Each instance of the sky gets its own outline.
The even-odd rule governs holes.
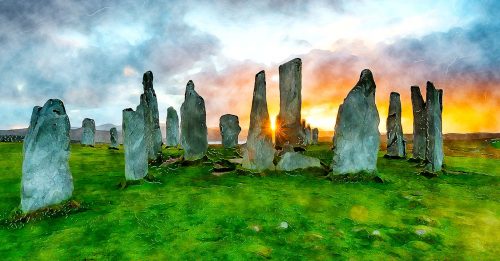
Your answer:
[[[432,1],[428,0],[414,1],[334,1],[263,0],[243,1],[158,1],[154,0],[134,1],[103,0],[75,1],[60,0],[32,1],[0,0],[0,129],[28,127],[33,106],[42,104],[50,98],[58,98],[64,102],[72,127],[79,127],[84,117],[93,118],[97,125],[109,123],[121,125],[123,108],[137,107],[142,89],[142,74],[150,69],[154,75],[154,86],[158,99],[161,123],[165,122],[167,107],[172,106],[178,110],[182,103],[186,82],[193,80],[197,91],[205,99],[208,127],[217,127],[220,116],[227,113],[239,115],[241,128],[248,129],[255,73],[266,70],[268,106],[271,117],[276,117],[279,109],[278,65],[297,57],[303,61],[302,90],[302,118],[321,130],[333,130],[338,108],[365,68],[372,70],[377,85],[376,101],[381,121],[379,128],[384,133],[390,92],[400,92],[402,101],[402,125],[405,133],[412,133],[411,85],[419,85],[425,98],[425,81],[432,81],[436,87],[444,90],[443,132],[500,132],[500,18],[500,1]]]

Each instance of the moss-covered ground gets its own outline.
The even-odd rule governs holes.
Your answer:
[[[43,217],[27,222],[15,222],[11,219],[19,203],[22,156],[22,144],[0,142],[0,256],[2,260],[164,260],[209,260],[213,259],[224,260],[272,259],[313,260],[347,259],[360,260],[414,259],[441,260],[497,260],[500,255],[500,163],[498,145],[485,142],[457,142],[446,144],[445,172],[438,177],[428,178],[418,175],[420,168],[417,164],[403,160],[385,159],[381,151],[378,163],[378,174],[385,183],[330,181],[321,171],[267,172],[262,175],[253,175],[237,170],[216,176],[212,173],[213,163],[202,163],[192,166],[173,165],[166,167],[151,167],[150,172],[156,179],[121,189],[119,185],[124,176],[124,161],[123,150],[108,150],[106,144],[91,148],[72,144],[70,164],[75,186],[73,200],[84,206],[78,211]],[[329,143],[310,147],[306,154],[320,158],[327,165],[331,163],[332,154]],[[224,150],[217,146],[210,146],[210,159],[229,157],[234,152]],[[182,151],[175,149],[164,149],[165,157],[181,155]]]

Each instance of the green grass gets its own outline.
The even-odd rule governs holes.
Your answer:
[[[417,175],[421,167],[405,160],[392,160],[379,157],[378,173],[385,183],[365,182],[351,183],[331,182],[320,172],[267,172],[263,175],[243,175],[237,170],[221,176],[211,175],[212,164],[160,168],[151,166],[150,171],[160,182],[154,183],[146,182],[120,190],[117,185],[123,180],[124,161],[123,151],[108,150],[104,144],[91,149],[73,143],[70,162],[75,188],[73,199],[84,204],[88,208],[81,212],[30,222],[15,230],[0,226],[0,255],[3,260],[29,259],[52,260],[76,260],[89,259],[104,260],[211,259],[234,260],[261,259],[311,259],[315,260],[346,259],[363,260],[404,259],[493,260],[500,256],[500,159],[495,156],[451,154],[445,158],[446,172],[438,177],[430,179]],[[0,143],[0,219],[8,218],[19,203],[22,156],[22,144]],[[306,154],[320,158],[323,163],[330,164],[332,156],[329,144],[310,146]],[[211,145],[209,159],[230,158],[235,152]],[[177,149],[165,149],[164,154],[175,157],[182,153]],[[282,222],[288,222],[288,229],[279,228]],[[458,148],[468,147],[462,144]]]

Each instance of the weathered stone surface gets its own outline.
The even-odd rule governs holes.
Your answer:
[[[114,127],[110,129],[110,148],[113,149],[118,149],[119,144],[118,143],[118,133],[116,128]]]
[[[82,145],[93,146],[95,145],[95,133],[96,131],[95,124],[94,120],[89,118],[85,118],[82,123],[82,130],[83,128],[81,143]]]
[[[184,159],[187,160],[192,161],[200,159],[205,156],[208,146],[208,140],[207,136],[208,134],[206,122],[206,115],[204,99],[194,90],[194,83],[190,80],[187,84],[185,94],[185,99],[181,107],[181,145],[184,150]]]
[[[387,156],[394,157],[398,157],[402,158],[406,156],[406,149],[405,151],[406,140],[404,139],[401,121],[401,107],[400,94],[395,92],[391,92],[390,96],[389,109],[388,116],[386,124],[387,136]]]
[[[280,100],[280,110],[276,120],[276,147],[282,147],[287,143],[298,147],[303,145],[303,131],[301,128],[301,97],[302,79],[301,75],[302,69],[302,64],[301,59],[297,58],[279,66],[279,78]]]
[[[250,170],[261,171],[268,169],[274,169],[275,167],[273,162],[275,151],[272,140],[272,133],[266,98],[266,87],[265,72],[261,71],[255,75],[255,81],[250,119],[249,131],[245,148],[243,151],[243,156],[242,167]]]
[[[305,136],[306,144],[309,145],[313,144],[312,135],[312,130],[310,125],[309,123],[305,129]]]
[[[314,128],[313,130],[312,128],[312,144],[317,145],[318,143],[319,132],[318,128]]]
[[[379,149],[380,139],[380,135],[378,127],[380,121],[377,108],[375,102],[375,94],[376,86],[371,71],[366,69],[361,72],[359,81],[344,100],[343,104],[339,107],[335,128],[335,134],[333,140],[334,147],[332,169],[334,174],[344,174],[362,172],[372,172],[376,171],[377,155]]]
[[[276,166],[276,170],[291,171],[298,169],[315,168],[322,168],[320,160],[316,158],[303,155],[297,152],[286,152],[282,157]]]
[[[222,138],[222,145],[226,148],[232,148],[238,145],[238,136],[241,131],[241,127],[239,125],[239,121],[238,116],[229,114],[224,114],[226,115],[221,116],[219,125],[220,131]]]
[[[123,143],[125,154],[125,178],[128,180],[138,180],[144,178],[148,172],[148,153],[146,141],[146,132],[145,134],[146,127],[144,113],[144,108],[141,103],[134,112],[133,109],[129,108],[123,110],[123,120],[122,125]]]
[[[177,112],[173,107],[169,107],[167,110],[166,129],[166,146],[172,146],[174,147],[179,145],[179,120]]]
[[[162,136],[160,127],[159,122],[159,115],[157,99],[153,86],[153,74],[150,70],[143,74],[143,83],[142,81],[144,92],[140,98],[140,102],[144,108],[145,126],[145,130],[146,148],[148,152],[148,160],[152,160],[155,161],[161,159],[162,143]]]
[[[43,107],[36,106],[33,110],[28,131],[23,146],[23,157],[21,188],[21,208],[23,212],[30,212],[51,205],[59,203],[71,197],[73,190],[73,181],[68,162],[70,150],[70,123],[62,101],[55,99],[49,99]]]
[[[442,123],[442,90],[437,90],[434,86],[432,82],[427,82],[426,93],[426,118],[427,124],[426,157],[426,170],[433,172],[441,171],[442,167],[444,155],[443,150]]]
[[[417,86],[411,86],[411,95],[413,114],[413,143],[412,156],[414,159],[425,160],[426,140],[426,128],[426,105],[420,91],[420,88]]]

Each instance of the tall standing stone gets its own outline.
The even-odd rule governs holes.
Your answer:
[[[181,107],[181,145],[184,150],[184,159],[191,161],[203,158],[206,154],[208,146],[208,134],[206,122],[206,117],[205,104],[204,99],[193,89],[195,88],[194,83],[190,80],[187,84],[185,94],[185,99]]]
[[[177,112],[173,107],[169,107],[167,110],[166,129],[166,146],[170,146],[174,147],[179,145],[179,120]]]
[[[302,67],[301,59],[297,58],[279,66],[279,79],[280,101],[280,110],[276,120],[276,147],[282,147],[286,144],[289,144],[295,147],[299,147],[304,144],[301,126],[301,109]]]
[[[96,129],[94,120],[89,118],[85,118],[82,123],[82,133],[81,144],[83,145],[92,146],[92,148],[95,144],[95,135]]]
[[[421,94],[419,86],[411,86],[411,96],[413,115],[413,145],[412,154],[414,159],[423,160],[425,159],[427,127],[426,126],[426,105],[424,100]]]
[[[144,178],[148,172],[148,153],[146,141],[146,136],[145,132],[146,128],[144,113],[144,108],[142,104],[136,107],[136,111],[130,108],[124,109],[122,113],[123,119],[122,125],[123,143],[125,154],[125,176],[127,180],[138,180]]]
[[[318,128],[314,128],[313,130],[312,128],[312,144],[316,145],[318,144],[319,132]]]
[[[159,115],[157,98],[153,86],[153,74],[150,70],[143,74],[143,83],[142,81],[144,92],[140,98],[140,102],[144,108],[145,126],[146,142],[148,154],[148,160],[155,161],[161,159],[162,153],[162,136],[159,121]]]
[[[387,156],[392,157],[404,158],[406,156],[406,152],[405,148],[406,142],[404,138],[403,133],[401,121],[401,114],[402,110],[401,107],[400,94],[395,92],[391,92],[390,96],[389,109],[388,116],[386,124],[387,134]]]
[[[246,147],[243,151],[242,167],[250,170],[261,171],[268,169],[274,169],[275,167],[273,162],[275,151],[272,140],[272,133],[266,98],[266,87],[265,72],[261,71],[255,75],[255,81],[250,119],[249,131],[247,139]]]
[[[224,114],[226,115],[221,116],[219,125],[220,131],[222,138],[222,145],[226,148],[232,148],[237,146],[238,144],[238,136],[241,131],[241,127],[239,125],[239,121],[238,116],[229,114]]]
[[[118,143],[118,133],[116,128],[114,127],[113,126],[110,130],[110,149],[118,149],[119,144]]]
[[[438,90],[434,87],[433,83],[428,81],[426,88],[426,113],[427,129],[426,152],[426,170],[434,172],[442,170],[443,159],[444,157],[443,149],[442,126],[442,90]]]
[[[376,172],[377,154],[379,150],[380,138],[378,127],[380,121],[377,108],[375,102],[375,96],[376,86],[371,71],[366,69],[361,72],[359,81],[344,100],[343,104],[339,107],[335,128],[335,134],[333,140],[334,147],[332,169],[334,174],[343,174],[363,172]]]
[[[23,144],[23,158],[21,188],[21,208],[23,212],[30,212],[51,205],[59,203],[71,197],[73,190],[73,181],[68,162],[70,151],[70,123],[62,101],[55,99],[50,99],[45,103],[43,107],[36,106],[33,110],[28,131]]]
[[[312,130],[310,124],[307,124],[307,126],[305,130],[305,136],[307,145],[309,145],[313,144],[312,134]]]

